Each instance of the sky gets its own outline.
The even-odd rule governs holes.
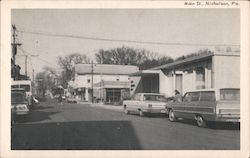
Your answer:
[[[100,49],[106,49],[115,48],[123,46],[127,46],[135,48],[144,49],[174,58],[183,55],[196,52],[201,49],[208,49],[213,50],[215,47],[211,45],[223,44],[227,45],[234,44],[240,44],[240,14],[239,9],[13,9],[11,13],[11,23],[16,25],[17,31],[17,39],[22,44],[21,49],[27,53],[40,56],[28,58],[28,75],[31,75],[32,69],[34,69],[35,73],[40,72],[44,66],[49,66],[58,69],[60,69],[57,63],[57,56],[65,56],[72,53],[76,53],[85,54],[89,57],[94,60],[94,55]],[[45,33],[63,35],[69,35],[99,38],[148,42],[155,42],[168,43],[167,45],[134,43],[125,42],[103,41],[74,38],[59,37],[36,34],[31,34],[26,32]],[[22,51],[18,48],[17,64],[21,65],[21,72],[24,73],[24,67],[25,59]],[[169,43],[180,43],[186,44],[189,43],[195,45],[169,45]],[[212,46],[200,46],[203,44]]]

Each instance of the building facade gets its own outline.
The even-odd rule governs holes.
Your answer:
[[[141,92],[148,92],[161,93],[168,97],[174,96],[173,95],[174,90],[178,90],[182,94],[190,90],[200,89],[215,88],[240,88],[240,52],[214,52],[207,54],[203,54],[178,61],[146,70],[137,72],[130,75],[132,79],[140,76],[140,80],[136,86],[134,93]]]
[[[74,80],[69,82],[69,87],[71,90],[80,100],[88,102],[106,102],[111,103],[118,102],[129,93],[130,84],[129,75],[131,73],[137,72],[139,70],[137,66],[125,65],[120,65],[98,64],[76,64],[74,70],[75,68]]]

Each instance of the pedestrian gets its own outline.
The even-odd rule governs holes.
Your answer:
[[[58,104],[59,102],[62,106],[62,95],[60,94],[58,98]]]
[[[175,90],[174,93],[175,93],[174,102],[182,102],[182,96],[178,90]]]

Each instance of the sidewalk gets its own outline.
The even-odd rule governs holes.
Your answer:
[[[89,102],[77,102],[80,104],[86,105],[90,105],[90,107],[94,107],[106,109],[117,111],[123,111],[123,109],[122,105],[110,105],[102,103],[93,103],[93,104]]]
[[[106,109],[117,111],[122,111],[123,109],[122,105],[110,105],[98,103],[93,103],[95,104],[90,104],[91,107],[94,107]]]

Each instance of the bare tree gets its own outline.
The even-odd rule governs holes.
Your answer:
[[[170,57],[166,56],[160,56],[156,53],[151,52],[144,49],[135,49],[130,47],[122,46],[123,47],[115,48],[107,50],[100,49],[98,53],[95,54],[97,63],[110,64],[129,65],[134,65],[139,66],[140,69],[145,69],[150,68],[155,66],[159,66],[161,64],[165,64],[173,61],[174,60]]]
[[[74,53],[63,57],[61,56],[57,57],[59,66],[63,69],[61,76],[62,84],[63,87],[66,88],[68,84],[68,81],[71,80],[72,77],[74,73],[74,69],[73,69],[75,64],[84,63],[90,63],[90,59],[84,54]]]

